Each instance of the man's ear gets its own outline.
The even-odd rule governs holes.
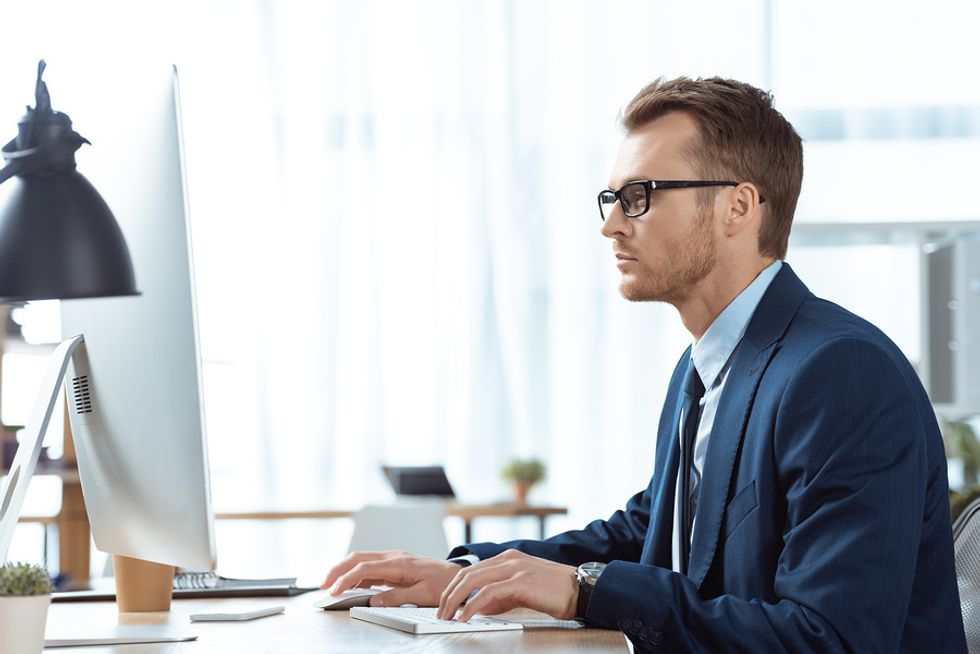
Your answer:
[[[724,198],[724,232],[726,236],[736,236],[752,225],[757,225],[761,218],[762,210],[759,191],[752,183],[744,182],[732,188],[730,192],[719,194]]]

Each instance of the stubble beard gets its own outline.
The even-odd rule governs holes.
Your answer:
[[[682,246],[671,249],[670,254],[660,261],[654,262],[653,267],[645,265],[637,272],[634,279],[628,281],[625,276],[620,283],[620,294],[627,300],[637,302],[644,301],[665,302],[676,305],[688,297],[697,283],[703,280],[715,268],[716,250],[710,227],[710,213],[706,211],[699,216],[690,236]]]

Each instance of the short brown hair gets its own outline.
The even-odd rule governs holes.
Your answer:
[[[720,179],[728,177],[754,183],[766,201],[759,236],[759,252],[778,259],[785,256],[793,217],[801,187],[803,167],[802,142],[792,125],[774,108],[771,94],[745,83],[721,78],[694,79],[680,77],[672,80],[657,79],[641,90],[624,109],[621,121],[626,131],[633,131],[670,112],[679,111],[690,115],[699,126],[700,139],[687,147],[691,159],[705,179]],[[717,189],[707,190],[709,201],[717,193]]]

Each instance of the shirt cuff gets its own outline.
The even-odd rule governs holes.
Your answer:
[[[480,559],[478,556],[471,554],[461,556],[448,559],[449,562],[455,563],[463,567],[467,567],[480,561]]]

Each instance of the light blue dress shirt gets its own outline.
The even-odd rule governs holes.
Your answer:
[[[691,356],[706,391],[700,402],[701,414],[694,448],[694,471],[692,475],[692,492],[700,487],[701,474],[708,449],[715,414],[726,383],[734,352],[743,337],[751,318],[768,287],[782,266],[782,262],[777,260],[761,272],[719,315],[709,327],[700,340],[693,342]],[[675,502],[673,536],[673,570],[680,572],[680,525],[679,488],[675,488]],[[681,431],[685,416],[681,415],[677,430],[678,439],[682,439]]]

